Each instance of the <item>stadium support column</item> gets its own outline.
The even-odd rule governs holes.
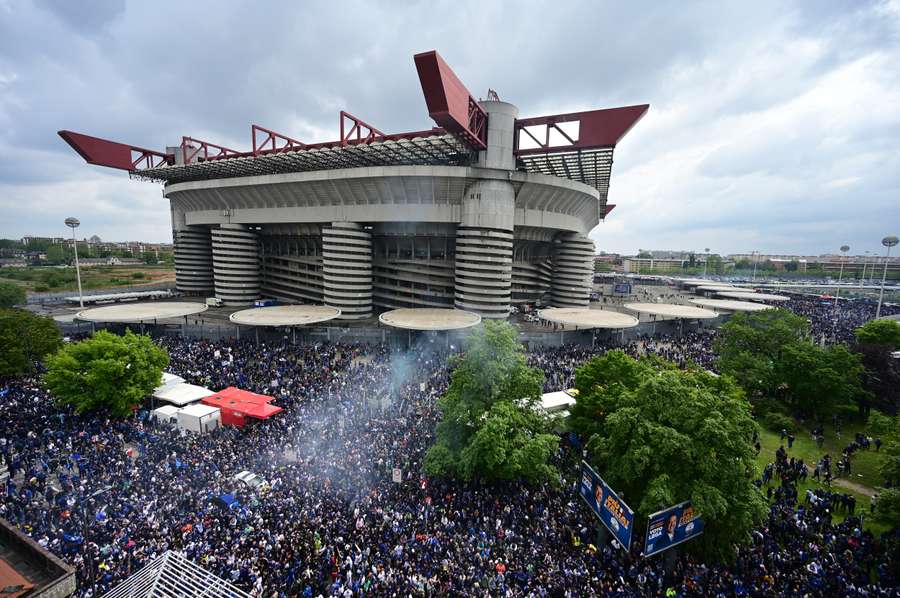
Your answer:
[[[511,295],[515,193],[513,185],[506,180],[481,180],[472,184],[467,190],[462,202],[462,218],[457,229],[455,255],[455,307],[481,314],[485,318],[508,318]],[[514,124],[519,111],[514,105],[499,101],[484,101],[479,103],[488,115],[487,149],[479,153],[478,162],[479,167],[512,171],[515,167],[513,152]]]
[[[455,279],[455,307],[481,314],[485,318],[508,318],[511,293],[513,240],[514,190],[511,184],[505,181],[478,181],[468,188],[463,203],[463,217],[456,234]]]
[[[341,222],[334,222],[329,226],[322,226],[322,241],[324,304],[341,310],[340,319],[363,319],[372,316],[373,281],[372,276],[372,250],[371,233],[357,223]]]
[[[257,234],[242,225],[224,224],[212,230],[212,250],[215,290],[216,297],[228,305],[236,306],[249,304],[259,297],[260,287],[259,255]]]
[[[182,293],[202,295],[208,294],[214,289],[213,263],[210,231],[207,227],[197,226],[186,226],[179,230],[173,231],[175,272],[176,276],[176,289]]]
[[[594,242],[581,233],[561,233],[554,244],[551,288],[551,302],[554,307],[588,307],[593,283]]]

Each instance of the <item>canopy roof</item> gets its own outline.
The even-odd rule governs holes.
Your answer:
[[[472,312],[456,309],[428,308],[402,308],[383,313],[378,317],[381,323],[395,328],[430,331],[462,329],[478,325],[481,321],[481,316]]]
[[[203,399],[201,403],[221,409],[239,413],[245,416],[260,419],[266,419],[282,411],[283,408],[269,404],[275,397],[258,394],[233,387],[229,387]]]
[[[638,319],[631,315],[616,311],[585,308],[549,308],[538,311],[539,317],[548,321],[566,325],[571,325],[586,328],[617,329],[629,328],[638,325]]]
[[[722,299],[691,299],[690,302],[703,307],[718,310],[736,312],[734,311],[747,312],[751,312],[772,309],[772,306],[754,302]]]
[[[541,398],[541,406],[546,412],[551,413],[568,409],[576,403],[576,399],[570,395],[567,391],[557,391],[543,394]]]
[[[215,393],[207,388],[187,383],[181,382],[162,386],[157,388],[153,393],[153,397],[159,400],[174,404],[175,405],[182,406],[199,401],[204,398],[212,395]]]
[[[341,310],[333,307],[321,305],[279,305],[273,306],[246,309],[232,313],[229,318],[233,323],[252,326],[293,326],[323,322],[336,318],[341,315]]]
[[[788,301],[790,297],[779,295],[762,293],[758,293],[751,291],[721,291],[716,294],[726,297],[745,300],[756,301],[773,301],[777,302]]]
[[[716,312],[692,306],[676,304],[656,303],[629,303],[624,305],[625,308],[635,312],[644,314],[671,318],[684,319],[709,319],[719,317]]]
[[[182,317],[197,314],[208,310],[206,303],[194,302],[146,302],[144,303],[132,303],[111,305],[84,310],[78,313],[76,318],[83,321],[116,323],[114,322],[143,322]]]

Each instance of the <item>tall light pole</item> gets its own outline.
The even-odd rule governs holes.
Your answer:
[[[882,239],[882,244],[887,248],[884,268],[876,314],[876,319],[880,317],[880,312],[883,300],[884,289],[890,253],[891,248],[897,245],[900,241],[897,236],[887,236]]]
[[[756,272],[759,254],[759,252],[757,251],[753,251],[752,253],[754,257],[754,264],[752,277],[751,281],[755,282],[756,278]]]
[[[707,267],[709,256],[709,254],[710,248],[705,248],[706,258],[705,262],[704,260],[704,264],[703,277],[705,278],[707,274]]]
[[[840,286],[842,279],[842,274],[843,270],[844,260],[846,253],[851,248],[847,245],[842,245],[840,248],[841,253],[842,253],[840,266],[839,281],[837,290],[835,298],[834,310],[836,311],[841,290]]]
[[[77,248],[77,242],[75,234],[75,229],[80,225],[80,221],[76,218],[70,217],[65,219],[65,224],[72,229],[73,244],[75,257],[76,273],[79,296],[79,304],[82,309],[84,306],[82,288],[80,277],[80,269]]]

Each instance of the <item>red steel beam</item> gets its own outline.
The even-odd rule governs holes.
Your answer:
[[[90,164],[125,170],[129,172],[146,168],[154,168],[175,162],[173,155],[98,138],[66,130],[62,130],[57,133],[65,141],[83,158]]]
[[[189,164],[195,161],[195,159],[207,161],[230,157],[237,157],[245,154],[219,145],[185,136],[183,136],[181,147],[183,159],[185,164]]]
[[[414,59],[430,116],[435,122],[473,149],[482,150],[487,148],[487,115],[459,78],[435,50],[414,55]]]
[[[375,140],[386,136],[384,133],[358,118],[344,111],[340,111],[340,141],[342,148],[352,141],[363,144],[368,144]],[[345,124],[349,121],[353,125],[345,132]],[[363,136],[363,128],[367,131]]]
[[[618,204],[605,204],[603,214],[601,215],[601,219],[605,218],[616,206]]]
[[[306,148],[306,144],[271,130],[252,124],[251,124],[253,155],[258,156],[263,153],[277,153]],[[264,134],[265,138],[260,142],[260,134]]]
[[[633,106],[521,119],[515,120],[514,154],[518,156],[532,154],[614,147],[624,136],[648,111],[649,104]],[[569,135],[559,125],[564,123],[577,123],[577,134]],[[533,148],[521,149],[520,145],[523,134],[538,146]],[[552,131],[563,138],[552,143],[550,138]],[[536,128],[540,130],[531,132],[528,128]]]

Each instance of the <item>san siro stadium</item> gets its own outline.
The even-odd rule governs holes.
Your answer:
[[[607,202],[615,146],[650,107],[643,105],[519,119],[518,108],[490,91],[488,100],[476,100],[436,51],[413,57],[429,114],[438,126],[429,130],[389,135],[345,112],[340,112],[340,140],[312,145],[253,124],[251,151],[239,151],[187,136],[163,153],[68,131],[58,132],[88,163],[126,170],[135,179],[162,183],[170,205],[175,251],[176,287],[183,293],[218,297],[226,305],[245,305],[262,296],[293,303],[323,304],[339,308],[344,319],[365,319],[387,309],[428,307],[465,309],[489,318],[506,318],[512,305],[540,302],[559,307],[587,307],[592,286],[594,245],[588,234],[612,208]]]

